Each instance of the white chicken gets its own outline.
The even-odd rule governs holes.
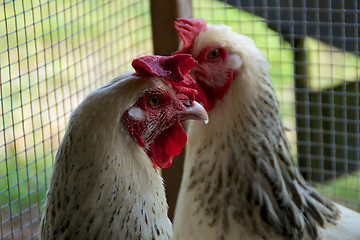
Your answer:
[[[103,87],[90,93],[71,115],[67,129],[58,151],[54,165],[53,173],[41,222],[40,239],[172,239],[172,225],[167,215],[168,207],[165,196],[163,182],[155,167],[165,168],[170,166],[174,156],[180,153],[186,142],[187,138],[180,122],[187,119],[207,120],[207,113],[201,105],[193,100],[197,91],[187,87],[193,81],[188,73],[196,64],[189,54],[170,57],[156,56],[146,56],[133,60],[133,66],[136,72],[119,76]]]
[[[303,179],[293,158],[280,115],[278,100],[270,78],[268,63],[262,53],[250,38],[232,31],[227,25],[209,25],[202,19],[178,19],[175,25],[183,41],[183,47],[176,53],[190,53],[198,61],[198,65],[193,69],[191,75],[197,83],[198,94],[196,100],[203,104],[209,115],[209,125],[204,125],[194,121],[188,125],[188,143],[185,157],[184,172],[174,218],[174,229],[175,239],[189,240],[194,239],[203,240],[220,239],[334,239],[349,240],[360,239],[360,214],[330,201],[319,194]]]

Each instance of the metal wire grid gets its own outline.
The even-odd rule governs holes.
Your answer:
[[[40,214],[50,177],[57,148],[64,133],[67,120],[72,111],[89,91],[99,87],[120,73],[130,69],[129,62],[136,56],[153,53],[152,48],[149,3],[145,1],[134,0],[100,1],[61,0],[55,1],[24,1],[17,0],[0,3],[0,75],[1,79],[0,140],[0,199],[1,239],[29,239],[36,238],[40,219]]]
[[[359,166],[360,162],[359,119],[359,40],[359,7],[357,1],[344,0],[340,1],[330,0],[323,1],[317,0],[313,1],[303,0],[296,1],[286,0],[267,1],[263,0],[193,0],[194,16],[204,18],[210,23],[216,24],[223,23],[232,27],[234,31],[245,34],[254,39],[257,45],[264,53],[270,63],[271,69],[271,76],[281,102],[282,114],[286,125],[292,130],[287,133],[293,145],[294,154],[306,179],[314,183],[321,192],[331,198],[356,210],[360,210],[360,183]]]
[[[129,61],[136,56],[152,53],[149,5],[147,1],[126,0],[118,1],[19,1],[6,1],[0,4],[0,71],[1,81],[0,200],[1,238],[6,239],[26,239],[37,235],[39,216],[57,147],[64,132],[67,119],[70,113],[89,91],[102,85],[113,77],[129,68]],[[358,5],[350,9],[344,0],[340,9],[320,9],[320,3],[326,2],[330,7],[334,1],[313,1],[313,5],[306,5],[308,1],[288,1],[289,7],[281,6],[282,1],[241,1],[193,0],[194,16],[203,18],[212,23],[222,23],[232,26],[234,30],[252,37],[270,61],[272,78],[281,101],[282,112],[286,125],[293,129],[288,133],[294,147],[294,156],[306,158],[306,164],[302,167],[303,173],[310,173],[308,180],[315,180],[325,184],[318,187],[327,195],[355,209],[360,209],[359,172],[351,170],[358,168],[359,162],[359,98],[358,75],[359,70],[358,51]],[[338,36],[332,34],[333,26],[346,29]],[[286,15],[291,20],[271,18],[273,12],[280,16]],[[340,22],[333,22],[330,13],[340,14]],[[328,22],[320,21],[321,14],[328,16]],[[296,86],[297,80],[306,84],[305,88]],[[302,22],[294,16],[299,14],[307,20]],[[294,72],[294,64],[304,71]],[[321,26],[329,28],[324,35]],[[344,173],[344,177],[337,177],[335,173]],[[303,46],[296,46],[300,38]],[[352,23],[346,20],[352,14]],[[295,98],[301,92],[303,99]],[[302,134],[306,137],[302,140],[297,137]],[[351,36],[347,33],[349,28],[353,31]],[[333,177],[329,183],[326,175]],[[265,17],[260,18],[248,12]],[[284,32],[288,27],[292,31]],[[309,14],[313,19],[306,18]],[[268,28],[266,23],[275,30]]]

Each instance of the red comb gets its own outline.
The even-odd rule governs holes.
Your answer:
[[[207,24],[205,20],[197,18],[183,19],[185,18],[178,18],[175,22],[175,28],[178,32],[183,42],[183,48],[174,53],[176,54],[179,53],[184,53],[188,52],[191,48],[195,40],[195,39],[201,31],[205,31],[207,28]]]
[[[133,60],[132,65],[136,72],[136,75],[141,76],[149,76],[162,77],[172,82],[179,82],[185,80],[189,84],[190,84],[189,80],[193,81],[189,75],[190,71],[197,65],[197,61],[192,58],[190,54],[180,54],[172,56],[168,56],[150,55],[137,58]]]
[[[171,82],[172,85],[176,92],[185,95],[192,100],[194,100],[197,94],[197,90],[190,88],[196,83],[189,74],[192,69],[197,65],[197,61],[193,59],[190,54],[176,54],[178,55],[168,56],[150,55],[137,58],[133,60],[132,65],[136,72],[135,75],[140,76],[149,76],[162,77],[167,80]]]

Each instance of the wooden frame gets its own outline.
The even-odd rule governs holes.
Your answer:
[[[192,17],[192,5],[191,0],[151,0],[151,14],[153,38],[154,54],[163,55],[170,55],[179,48],[180,39],[174,27],[174,21],[179,17],[188,18]],[[181,181],[184,155],[184,150],[182,154],[174,159],[172,166],[167,169],[162,170],[162,175],[164,179],[166,192],[167,201],[169,205],[169,218],[172,219],[174,214],[177,197]]]

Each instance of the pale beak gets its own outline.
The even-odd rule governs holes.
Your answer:
[[[187,108],[186,109],[178,113],[180,120],[203,120],[206,122],[208,122],[208,115],[206,111],[202,105],[195,101],[193,101],[189,107],[187,104],[185,104],[183,105]]]

